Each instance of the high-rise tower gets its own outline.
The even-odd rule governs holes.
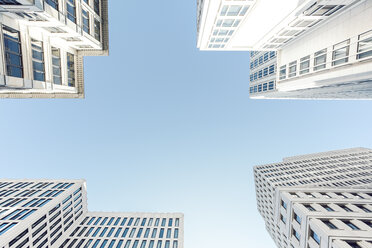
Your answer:
[[[239,1],[223,0],[199,0],[197,12],[197,46],[200,50],[229,51],[251,51],[250,72],[250,94],[251,98],[304,99],[372,99],[372,1],[368,0],[289,0],[283,1],[261,0],[243,0]],[[267,52],[273,51],[276,55],[275,68],[269,73]],[[270,52],[268,57],[273,58]]]
[[[183,214],[179,213],[121,213],[87,212],[87,201],[86,184],[84,180],[0,180],[0,248],[26,248],[30,247],[43,248],[49,247],[88,248],[183,248]]]
[[[84,81],[83,56],[95,56],[108,55],[108,0],[0,0],[0,98],[84,98]]]
[[[265,221],[266,228],[278,247],[338,247],[342,248],[359,247],[370,247],[372,240],[372,150],[361,148],[350,149],[286,158],[280,163],[257,166],[254,168],[258,210]]]

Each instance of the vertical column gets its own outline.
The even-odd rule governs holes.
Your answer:
[[[24,79],[24,87],[27,88],[33,88],[33,78],[32,57],[32,50],[29,32],[29,28],[25,25],[19,25],[19,29],[20,33],[21,41],[22,56]]]

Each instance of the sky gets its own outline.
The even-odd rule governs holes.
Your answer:
[[[249,57],[248,52],[200,52],[196,47],[196,2],[167,0],[151,1],[130,1],[110,0],[110,57],[90,57],[85,59],[86,100],[0,100],[0,149],[1,153],[0,174],[3,178],[87,179],[88,192],[88,210],[93,211],[152,212],[181,212],[185,214],[185,247],[200,248],[251,247],[270,248],[275,246],[265,229],[263,221],[257,210],[256,205],[252,167],[256,165],[281,161],[283,157],[354,147],[372,147],[372,101],[250,100],[248,95]]]

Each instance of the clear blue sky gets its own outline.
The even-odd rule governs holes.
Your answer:
[[[158,1],[130,1],[110,0],[110,13],[111,53],[110,57],[93,57],[85,59],[86,100],[0,100],[0,125],[1,177],[12,178],[83,178],[87,180],[89,209],[93,211],[122,211],[185,212],[185,246],[191,248],[259,247],[264,248],[274,247],[256,207],[252,169],[254,165],[279,161],[287,156],[359,146],[372,147],[372,101],[286,101],[250,100],[248,96],[249,61],[247,52],[201,52],[196,49],[195,1],[162,0]]]

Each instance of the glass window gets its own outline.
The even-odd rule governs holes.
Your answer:
[[[169,227],[167,230],[166,238],[171,238],[171,230]]]
[[[242,8],[242,6],[238,5],[233,5],[229,7],[227,14],[227,16],[237,16]]]
[[[129,248],[130,246],[131,240],[127,240],[126,244],[125,244],[124,248]]]
[[[112,248],[114,246],[115,242],[115,240],[112,240],[110,243],[110,244],[108,248]],[[77,246],[76,248],[78,248]]]
[[[310,230],[310,235],[316,242],[316,243],[320,244],[320,237],[316,234],[318,233],[316,233],[312,230]]]
[[[241,21],[240,20],[236,20],[233,25],[233,27],[237,27],[240,23]]]
[[[124,233],[123,231],[122,237],[124,237],[125,238],[129,230],[129,228],[125,228]]]
[[[97,219],[93,225],[97,225],[102,218],[103,217],[101,217],[97,218]]]
[[[96,19],[94,21],[94,36],[96,40],[101,41],[101,26],[100,22]]]
[[[150,228],[147,228],[144,235],[144,238],[148,238],[150,230]]]
[[[94,10],[97,15],[100,15],[100,0],[94,0]]]
[[[107,236],[108,237],[110,237],[114,231],[115,229],[116,228],[111,228]]]
[[[279,79],[281,80],[286,78],[286,65],[284,65],[280,67],[280,72]]]
[[[82,10],[82,15],[83,29],[85,32],[89,34],[90,32],[90,25],[89,16],[89,12],[83,9]]]
[[[96,248],[98,245],[100,241],[100,239],[99,239],[97,240],[96,240],[93,246],[92,247],[92,248]]]
[[[127,218],[125,218],[127,217],[123,218],[123,220],[120,225],[123,226],[125,225]]]
[[[330,229],[338,229],[333,223],[328,220],[323,220],[323,223],[327,225]]]
[[[331,212],[335,211],[328,205],[320,205],[328,211]]]
[[[273,74],[275,71],[275,65],[270,65],[269,68],[269,74]]]
[[[178,248],[178,241],[173,241],[173,248]]]
[[[143,228],[140,228],[138,231],[137,236],[135,237],[140,238],[143,230]]]
[[[158,226],[160,221],[159,217],[158,219],[157,217],[155,221],[155,226]]]
[[[140,221],[140,218],[136,218],[134,225],[134,226],[138,226]]]
[[[249,6],[245,6],[240,13],[239,17],[240,16],[244,16],[248,10],[249,8]]]
[[[22,58],[21,45],[20,36],[19,32],[15,30],[5,26],[3,26],[3,35],[5,50],[5,58],[7,75],[10,76],[22,78],[23,76],[23,67]]]
[[[225,16],[227,12],[228,8],[229,7],[225,5],[224,7],[223,5],[223,9],[222,7],[220,14],[221,16]]]
[[[289,66],[288,78],[294,77],[296,76],[297,66],[297,61],[294,61],[290,63]]]
[[[174,231],[174,238],[178,238],[179,230],[177,227]]]
[[[234,23],[234,19],[225,19],[222,24],[222,27],[232,27],[233,23]]]
[[[146,220],[147,222],[147,218],[143,218],[142,223],[141,221],[141,226],[145,226]]]
[[[176,218],[175,222],[175,226],[178,227],[179,225],[179,218]]]
[[[317,211],[310,205],[303,205],[310,211]]]
[[[138,244],[138,242],[140,241],[136,240],[135,241],[133,244],[132,248],[137,248]]]
[[[366,58],[372,56],[372,30],[369,31],[364,33],[360,35],[359,34],[359,39],[357,53],[357,59],[361,59]]]
[[[280,213],[280,218],[283,223],[285,224],[286,222],[286,218],[281,214]]]
[[[107,225],[111,225],[114,219],[114,217],[111,217]]]
[[[155,238],[156,237],[157,229],[158,228],[154,228],[152,234],[151,238]]]
[[[108,241],[109,240],[104,240],[101,245],[100,248],[104,248]]]
[[[168,222],[168,226],[171,227],[173,223],[173,219],[171,217]]]
[[[338,204],[338,206],[345,210],[347,212],[354,212],[352,210],[345,205],[343,204]]]
[[[350,247],[355,248],[361,248],[361,246],[356,242],[358,241],[348,241],[346,242]]]
[[[16,225],[18,223],[2,223],[0,226],[0,235],[4,234],[6,232]]]
[[[287,205],[282,199],[281,201],[281,206],[285,209],[287,209]]]
[[[58,0],[45,0],[45,2],[54,8],[54,9],[58,10]]]
[[[95,232],[94,232],[92,236],[95,237],[101,229],[101,227],[98,227]]]
[[[300,72],[299,74],[301,75],[309,72],[310,62],[310,55],[305,57],[304,57],[300,59]]]
[[[350,221],[348,220],[343,220],[344,223],[352,229],[355,230],[360,230],[360,228],[359,228],[354,224]]]
[[[122,244],[123,244],[123,240],[120,240],[116,247],[117,248],[121,248]]]
[[[333,52],[332,65],[334,66],[349,62],[348,61],[349,51],[349,46],[350,40],[346,40],[346,41],[339,43],[333,46]]]
[[[157,244],[157,247],[155,248],[161,248],[162,246],[162,241],[160,239]]]
[[[263,85],[263,91],[267,91],[268,87],[268,85],[269,84],[265,83]]]
[[[75,0],[68,0],[66,1],[67,5],[67,18],[73,22],[76,23],[76,5]]]
[[[143,240],[140,248],[145,248],[146,246],[146,242],[148,241],[144,240]]]
[[[159,234],[159,238],[163,238],[164,230],[164,228],[161,228]]]
[[[151,240],[149,244],[149,247],[147,248],[153,248],[154,244],[154,240]]]
[[[118,228],[117,232],[115,233],[115,237],[119,237],[120,231],[121,233],[122,228]]]
[[[292,229],[292,233],[295,238],[299,241],[301,237],[300,234],[301,233],[299,233],[294,229]]]
[[[326,57],[327,49],[323,49],[315,53],[314,58],[314,71],[315,71],[326,68]]]
[[[263,76],[267,76],[268,74],[268,68],[264,68],[263,71]]]
[[[363,211],[367,213],[371,213],[372,211],[365,206],[363,205],[357,205],[357,207],[358,207],[363,210]]]
[[[73,54],[67,53],[67,62],[68,80],[68,86],[75,87],[75,59]]]
[[[129,236],[131,239],[133,237],[136,231],[136,228],[132,228],[132,229]]]
[[[295,212],[294,214],[294,218],[300,225],[301,223],[301,217],[299,217]]]
[[[133,222],[134,218],[130,218],[128,222],[128,227],[129,225],[130,227]]]
[[[104,225],[106,222],[108,218],[109,217],[105,217],[101,223],[100,224],[100,225]]]

